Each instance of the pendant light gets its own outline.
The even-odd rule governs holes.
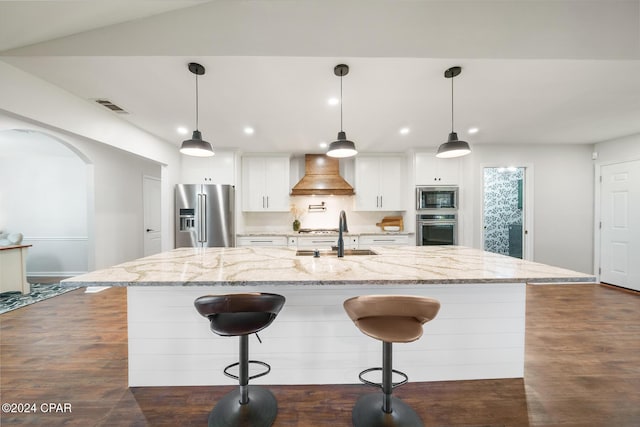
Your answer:
[[[341,129],[336,140],[330,144],[329,149],[326,154],[331,157],[342,158],[355,156],[357,153],[354,142],[346,139],[346,134],[343,130],[343,118],[342,95],[342,77],[348,74],[349,70],[348,66],[344,64],[339,64],[334,67],[334,74],[340,77],[340,107]]]
[[[446,143],[441,144],[436,154],[436,157],[441,158],[453,158],[463,156],[468,154],[471,152],[469,144],[464,141],[458,140],[457,134],[454,130],[454,122],[453,79],[461,73],[461,67],[455,66],[446,70],[444,73],[445,78],[451,79],[451,132]]]
[[[210,143],[203,140],[201,133],[198,129],[198,100],[198,75],[204,75],[206,69],[201,64],[195,63],[188,63],[188,70],[196,76],[195,82],[196,94],[196,126],[191,139],[183,141],[180,150],[181,153],[187,155],[201,157],[213,156],[215,154]]]

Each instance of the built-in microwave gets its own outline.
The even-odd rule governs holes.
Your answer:
[[[429,187],[416,187],[416,210],[419,211],[439,209],[457,209],[458,205],[458,187],[436,186]]]

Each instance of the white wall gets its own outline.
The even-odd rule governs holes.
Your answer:
[[[11,186],[2,185],[3,198],[16,203],[0,205],[0,216],[8,219],[2,226],[12,230],[20,228],[24,230],[26,243],[34,244],[33,253],[36,257],[27,262],[28,275],[72,275],[81,272],[81,259],[75,262],[65,258],[85,256],[85,269],[103,268],[143,256],[143,213],[142,176],[146,175],[161,178],[161,164],[88,139],[31,125],[25,122],[13,121],[13,125],[17,128],[22,125],[37,131],[39,142],[32,141],[34,146],[40,145],[41,154],[32,159],[14,151],[12,160],[17,164],[22,164],[28,172],[20,174],[21,180],[3,181],[12,182]],[[68,148],[58,149],[80,153],[61,158],[50,155],[57,149],[46,150],[41,144],[53,144],[63,146],[63,142]],[[72,171],[62,171],[73,163],[73,178],[79,178],[78,174],[84,174],[86,179],[70,182],[67,178]],[[24,220],[25,210],[38,212],[29,222]],[[12,150],[12,143],[0,140],[0,149]],[[84,239],[87,254],[78,254],[78,246],[82,244],[79,239]],[[65,217],[68,213],[68,219],[55,222],[56,218]],[[1,131],[5,136],[13,131]],[[55,243],[51,241],[50,237],[56,237]]]
[[[144,232],[143,197],[143,175],[161,178],[161,168],[158,163],[100,144],[83,145],[83,150],[94,163],[94,192],[96,257],[95,262],[96,268],[102,268],[144,256],[143,236]]]
[[[162,192],[162,249],[167,250],[173,248],[173,189],[180,180],[180,155],[177,146],[162,140],[130,124],[113,113],[89,101],[77,97],[45,81],[24,72],[0,60],[0,129],[34,129],[57,135],[64,140],[73,135],[86,142],[90,141],[95,144],[115,147],[161,164]],[[96,261],[96,266],[102,265]]]
[[[38,132],[10,131],[0,131],[0,230],[23,233],[23,243],[33,245],[28,249],[27,269],[28,275],[56,276],[77,274],[88,270],[88,194],[87,165],[77,154],[60,142],[45,134]]]
[[[465,188],[461,198],[461,210],[463,229],[463,245],[481,248],[482,228],[482,168],[486,166],[528,166],[533,168],[533,203],[534,208],[533,241],[534,261],[570,269],[586,273],[593,274],[593,162],[591,157],[593,149],[592,145],[550,145],[506,146],[508,145],[475,145],[471,154],[462,160],[463,180]]]
[[[595,144],[594,150],[598,156],[595,164],[608,164],[628,161],[640,159],[640,134],[636,134]]]

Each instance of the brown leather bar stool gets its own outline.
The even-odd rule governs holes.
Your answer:
[[[366,295],[348,299],[344,303],[344,309],[362,333],[383,342],[383,367],[365,369],[358,376],[363,383],[380,387],[383,393],[365,395],[359,398],[352,411],[353,426],[360,427],[423,426],[422,421],[415,411],[401,400],[391,395],[393,388],[405,384],[408,380],[407,375],[392,368],[392,343],[403,343],[415,341],[423,335],[423,324],[433,319],[438,313],[440,306],[439,300],[424,297],[401,295]],[[382,384],[375,383],[362,378],[366,373],[382,370]],[[402,381],[394,383],[392,378],[393,372],[403,377]]]
[[[221,336],[240,336],[239,361],[228,366],[224,370],[225,375],[238,380],[240,387],[224,396],[209,414],[208,427],[225,427],[238,426],[267,427],[272,425],[277,415],[277,403],[273,394],[265,388],[254,386],[249,387],[249,380],[266,375],[270,372],[270,365],[260,361],[248,360],[248,336],[262,330],[272,323],[285,303],[285,296],[267,293],[245,293],[243,294],[213,295],[202,296],[196,299],[194,304],[198,312],[209,319],[211,331]],[[249,377],[249,363],[259,364],[267,369]],[[239,376],[233,375],[227,371],[234,366],[239,366]]]

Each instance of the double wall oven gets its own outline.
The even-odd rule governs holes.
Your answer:
[[[457,244],[457,225],[458,191],[458,187],[416,187],[416,232],[417,246],[444,245],[453,245]]]

